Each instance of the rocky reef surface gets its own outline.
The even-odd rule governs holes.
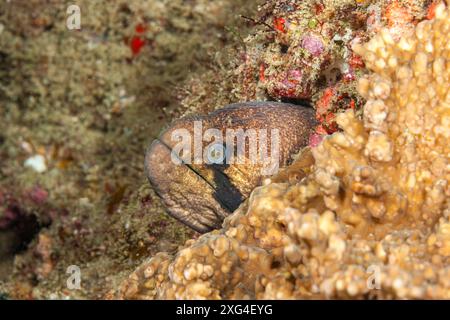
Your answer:
[[[13,298],[101,298],[106,290],[138,265],[142,259],[163,250],[170,251],[194,236],[194,232],[168,216],[144,175],[143,161],[145,150],[164,125],[185,111],[179,100],[190,91],[183,88],[185,82],[210,70],[214,64],[214,52],[233,44],[235,36],[225,28],[241,20],[234,8],[239,7],[239,13],[246,14],[249,6],[245,1],[189,1],[189,6],[182,0],[134,1],[76,0],[81,12],[81,30],[68,30],[66,26],[68,1],[31,0],[27,1],[0,1],[0,291],[0,295]],[[81,269],[81,288],[73,291],[67,288],[68,268],[73,265]],[[241,25],[242,33],[248,27]]]

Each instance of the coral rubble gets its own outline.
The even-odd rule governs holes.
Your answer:
[[[318,298],[450,298],[450,196],[450,148],[448,141],[450,134],[450,40],[450,11],[441,4],[434,8],[434,20],[420,22],[412,34],[396,42],[394,34],[385,29],[364,45],[355,44],[354,49],[373,73],[358,82],[358,92],[368,100],[363,109],[363,119],[358,119],[352,109],[340,114],[335,118],[343,131],[327,137],[315,148],[303,152],[298,162],[271,183],[255,189],[248,200],[226,219],[222,228],[189,241],[174,255],[160,253],[146,261],[116,289],[107,295],[111,298],[256,298],[261,299]],[[316,52],[319,47],[312,39],[306,46]]]

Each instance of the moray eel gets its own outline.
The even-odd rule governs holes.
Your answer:
[[[145,167],[147,177],[166,207],[169,214],[188,226],[201,233],[207,232],[220,227],[224,218],[234,211],[267,176],[276,173],[276,170],[291,163],[292,156],[308,145],[310,135],[317,124],[314,115],[314,110],[306,106],[274,102],[248,102],[229,105],[204,116],[188,116],[175,121],[154,140],[146,152]]]

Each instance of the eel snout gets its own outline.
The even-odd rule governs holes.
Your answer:
[[[249,195],[252,190],[261,183],[262,178],[276,173],[277,169],[290,164],[292,156],[308,145],[309,137],[316,125],[313,109],[303,106],[285,103],[269,102],[247,102],[228,105],[205,116],[190,116],[175,121],[154,140],[146,153],[145,162],[146,175],[167,208],[169,214],[198,232],[206,232],[220,227],[224,218],[235,210]]]

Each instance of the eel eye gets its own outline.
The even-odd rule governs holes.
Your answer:
[[[227,155],[227,148],[222,144],[218,143],[214,143],[214,144],[208,146],[206,152],[206,160],[207,164],[225,164],[226,159]]]

